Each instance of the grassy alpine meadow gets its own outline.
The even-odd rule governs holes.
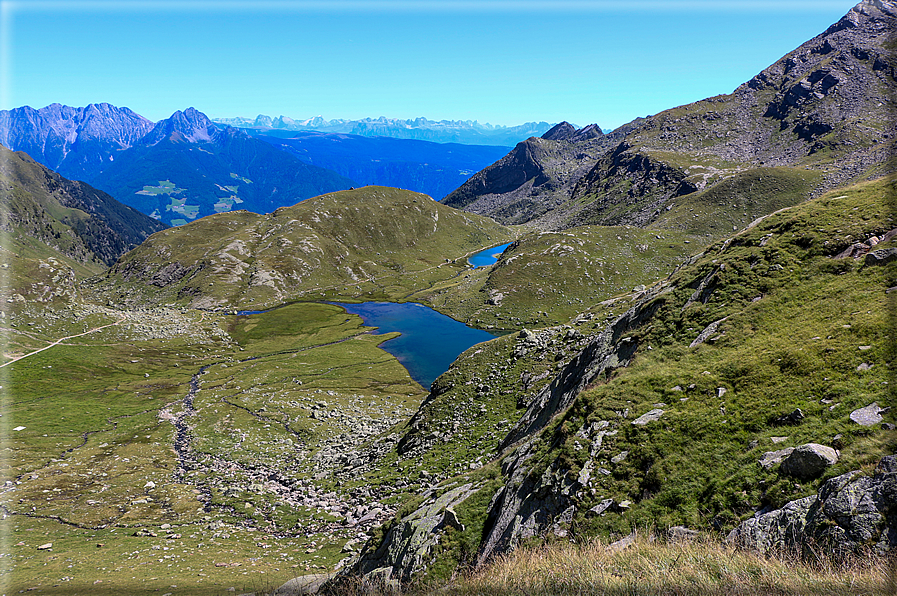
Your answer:
[[[795,499],[815,493],[825,480],[854,469],[870,471],[881,456],[897,450],[897,433],[878,426],[866,427],[849,420],[850,412],[874,403],[893,404],[893,308],[894,266],[868,265],[863,259],[833,258],[854,242],[880,236],[897,226],[889,201],[894,190],[892,178],[841,189],[792,210],[780,212],[727,241],[710,246],[694,263],[673,273],[664,283],[674,290],[660,293],[652,306],[657,309],[649,322],[625,334],[640,347],[632,363],[588,387],[542,436],[541,464],[534,464],[533,475],[552,468],[573,476],[595,465],[610,473],[591,477],[577,507],[576,531],[585,535],[625,535],[634,528],[683,526],[727,531],[762,507],[775,508]],[[757,464],[764,453],[812,442],[835,446],[841,459],[816,479],[802,482]],[[607,420],[617,431],[604,438],[600,453],[592,454],[582,429]],[[621,513],[589,516],[588,509],[606,498],[629,503]],[[656,420],[641,424],[634,421],[650,411],[662,411]],[[786,417],[799,409],[802,418],[794,423]],[[894,240],[877,245],[878,249],[894,247]]]
[[[731,238],[707,247],[653,287],[604,301],[562,326],[513,333],[467,351],[434,385],[434,391],[412,420],[398,462],[458,473],[440,486],[474,483],[474,494],[454,507],[464,531],[447,530],[433,550],[419,590],[477,593],[814,594],[886,593],[876,568],[835,563],[819,550],[817,561],[800,563],[789,557],[764,562],[720,545],[677,547],[668,560],[706,560],[706,576],[651,575],[634,567],[608,583],[563,577],[572,573],[547,571],[559,565],[550,546],[560,540],[609,542],[644,529],[684,526],[710,536],[724,536],[741,521],[817,492],[826,480],[856,469],[870,475],[881,456],[897,451],[892,412],[884,412],[884,423],[865,427],[849,419],[854,409],[893,403],[893,288],[897,282],[894,268],[841,254],[855,242],[873,242],[879,251],[894,247],[894,240],[883,240],[897,225],[892,207],[893,177],[837,190],[813,201],[775,214]],[[647,295],[645,322],[622,332],[621,340],[639,346],[631,363],[596,379],[536,437],[523,467],[515,469],[518,451],[498,453],[497,444],[531,399],[605,323],[638,302]],[[495,491],[521,472],[546,491],[568,490],[573,520],[559,524],[567,538],[555,538],[549,528],[544,551],[527,551],[477,571],[471,579],[454,574],[472,560],[488,528],[485,522]],[[800,481],[760,462],[765,453],[813,442],[835,447],[840,458],[817,478]],[[472,461],[467,473],[453,458],[455,451],[488,454]],[[525,559],[530,552],[552,561],[541,567]],[[623,557],[647,558],[640,546]],[[522,545],[537,547],[543,538],[522,539]],[[410,512],[425,502],[412,500],[402,512]],[[798,582],[780,574],[795,568]],[[521,524],[533,522],[521,508]],[[597,441],[591,432],[604,428]]]
[[[466,257],[484,248],[513,240],[518,233],[484,217],[455,211],[418,192],[375,186],[318,196],[263,216],[243,211],[214,214],[173,230],[161,231],[122,258],[110,271],[91,280],[91,288],[106,299],[129,304],[179,304],[202,308],[268,308],[294,300],[352,299],[406,301],[409,295],[456,276],[468,268]]]
[[[244,592],[276,587],[297,574],[331,569],[346,556],[345,543],[364,539],[366,530],[392,511],[388,505],[359,526],[345,517],[360,502],[356,495],[340,494],[334,468],[346,463],[339,456],[315,459],[322,447],[345,441],[344,453],[387,435],[417,407],[425,393],[396,360],[377,346],[392,335],[371,335],[360,319],[331,304],[292,304],[265,313],[237,316],[181,309],[126,311],[97,307],[54,312],[55,320],[47,324],[44,310],[31,304],[5,315],[16,354],[30,354],[3,367],[4,385],[17,388],[3,397],[3,475],[9,480],[2,493],[3,591],[8,594],[31,589],[58,594],[130,593],[141,589],[194,594],[219,594],[231,587]],[[79,335],[36,353],[58,337]],[[386,473],[381,483],[392,486],[396,473]]]
[[[418,296],[458,319],[479,327],[517,330],[522,327],[543,327],[565,323],[593,305],[629,292],[636,286],[651,283],[669,272],[699,246],[691,247],[687,241],[699,242],[700,238],[675,230],[650,231],[628,226],[584,226],[560,232],[531,232],[524,235],[505,251],[494,266],[473,270],[424,290]]]
[[[366,541],[434,495],[468,482],[476,489],[455,510],[462,529],[443,535],[427,573],[410,593],[503,594],[878,594],[886,567],[758,558],[703,539],[685,545],[644,538],[623,551],[606,544],[635,530],[683,525],[716,537],[759,510],[816,492],[823,481],[852,469],[870,471],[879,457],[897,449],[894,432],[850,423],[849,412],[872,403],[893,404],[892,288],[897,282],[893,268],[838,255],[854,243],[875,237],[879,248],[893,248],[893,178],[848,187],[769,217],[724,241],[702,248],[690,230],[582,227],[564,232],[523,235],[493,267],[468,269],[465,255],[517,232],[487,225],[440,257],[420,251],[378,244],[382,277],[305,286],[303,298],[419,300],[472,322],[516,331],[469,349],[434,384],[430,396],[381,345],[395,334],[377,335],[358,317],[327,303],[281,301],[268,311],[236,312],[242,302],[227,302],[227,311],[190,308],[191,291],[228,274],[224,263],[237,257],[248,269],[227,284],[254,305],[276,298],[262,271],[285,271],[272,248],[264,268],[246,255],[278,242],[255,227],[241,242],[215,243],[201,226],[233,232],[261,218],[240,213],[157,235],[130,260],[173,247],[191,252],[197,269],[161,290],[157,300],[122,307],[118,299],[138,296],[125,258],[109,276],[81,286],[64,262],[38,252],[20,258],[0,324],[7,342],[0,363],[2,450],[2,593],[113,594],[152,591],[174,594],[266,593],[298,575],[331,572],[347,562]],[[535,440],[529,475],[584,478],[566,540],[537,541],[470,574],[460,573],[482,538],[491,499],[505,482],[499,445],[541,388],[551,383],[602,328],[647,295],[655,295],[649,322],[623,333],[639,347],[631,364],[594,381]],[[757,463],[766,451],[820,442],[840,450],[840,460],[817,479],[799,483]],[[460,224],[414,195],[390,195],[394,213],[426,207],[422,232]],[[338,244],[360,244],[365,212],[326,202],[300,215],[339,214],[351,225]],[[204,266],[201,241],[211,242],[219,265]],[[181,270],[173,266],[152,273],[162,287]],[[596,449],[585,430],[597,425],[608,430]],[[600,515],[586,512],[608,498],[619,506]],[[302,228],[286,209],[276,226]],[[631,422],[657,408],[663,414],[645,425]],[[798,408],[804,416],[798,425],[781,421]],[[161,287],[143,282],[142,297]]]

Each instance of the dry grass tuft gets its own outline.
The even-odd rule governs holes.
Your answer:
[[[849,596],[892,596],[897,593],[894,561],[872,558],[837,564],[823,556],[811,563],[787,556],[766,558],[709,540],[686,543],[666,543],[640,535],[630,547],[621,550],[609,547],[605,542],[594,540],[582,545],[563,543],[522,549],[498,558],[483,568],[446,584],[410,587],[403,593],[418,595],[438,594],[451,596],[572,595],[631,596]]]

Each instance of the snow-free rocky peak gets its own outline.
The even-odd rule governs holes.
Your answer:
[[[210,141],[218,129],[209,119],[206,115],[192,107],[182,111],[177,111],[170,117],[157,123],[155,127],[142,139],[142,143],[148,145],[154,145],[165,139],[175,142],[184,142],[193,143]]]

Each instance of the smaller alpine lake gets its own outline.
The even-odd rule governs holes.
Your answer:
[[[468,258],[469,262],[474,268],[488,266],[494,264],[498,258],[512,243],[508,243],[489,248],[488,248],[477,253]]]
[[[380,347],[397,358],[408,371],[411,377],[427,390],[437,377],[444,373],[459,355],[475,344],[490,340],[497,337],[486,331],[475,329],[421,304],[413,303],[370,302],[354,304],[333,302],[334,305],[342,307],[349,313],[361,316],[367,326],[378,327],[380,333],[401,332],[400,336],[382,343]]]

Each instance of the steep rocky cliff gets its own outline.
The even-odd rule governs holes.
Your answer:
[[[549,212],[568,199],[578,180],[588,172],[599,155],[609,146],[610,142],[595,124],[578,131],[565,122],[556,126],[539,138],[533,137],[520,143],[505,157],[478,173],[442,201],[445,205],[492,217],[503,224],[520,224],[542,217],[550,217]]]

